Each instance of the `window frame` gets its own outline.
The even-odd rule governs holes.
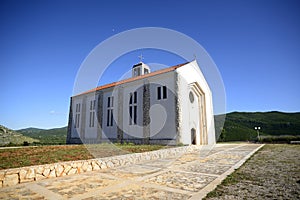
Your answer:
[[[81,104],[80,103],[76,103],[75,114],[75,121],[74,128],[79,128],[80,126],[80,114]]]
[[[114,122],[113,117],[114,101],[114,97],[112,96],[108,96],[107,101],[107,107],[106,126],[109,127],[113,127],[114,125],[113,120]]]
[[[168,97],[168,91],[167,86],[158,86],[157,89],[157,100],[166,100]]]
[[[138,107],[137,108],[138,96],[137,91],[136,91],[129,93],[129,105],[128,109],[129,107],[128,113],[129,111],[129,125],[136,125],[137,123]]]
[[[95,127],[95,101],[97,100],[91,100],[90,103],[90,109],[89,113],[90,111],[89,118],[89,126],[90,128]]]

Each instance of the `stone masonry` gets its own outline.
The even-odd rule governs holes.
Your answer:
[[[140,153],[122,155],[110,157],[85,160],[63,162],[51,164],[42,165],[19,168],[10,169],[4,170],[0,170],[0,187],[5,187],[15,185],[22,183],[36,181],[44,179],[71,175],[75,174],[79,174],[84,172],[95,171],[103,169],[112,168],[116,167],[129,165],[144,161],[157,159],[161,158],[165,158],[171,156],[176,156],[182,154],[186,152],[194,151],[198,146],[186,146],[184,147],[180,147],[168,149],[163,149],[155,151]]]
[[[224,144],[183,147],[144,153],[112,157],[104,159],[96,159],[85,161],[71,162],[65,166],[61,163],[40,167],[38,166],[29,168],[25,170],[18,169],[9,173],[1,171],[1,178],[12,182],[13,186],[0,188],[0,199],[51,199],[55,200],[66,199],[80,199],[84,200],[101,199],[117,200],[150,199],[199,200],[206,196],[207,193],[211,191],[236,169],[240,167],[247,159],[264,145],[258,144],[245,144]],[[19,176],[23,180],[32,181],[36,179],[38,181],[17,184]],[[51,178],[40,180],[36,177],[44,176],[43,173],[49,177],[60,176],[64,177]],[[126,163],[136,163],[126,165]],[[74,174],[69,176],[62,175]]]

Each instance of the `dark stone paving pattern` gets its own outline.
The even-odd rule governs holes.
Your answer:
[[[8,199],[12,200],[25,199],[30,199],[41,200],[46,198],[42,195],[40,195],[31,190],[20,185],[20,186],[12,188],[6,188],[2,189],[1,188],[0,199]]]
[[[56,181],[49,180],[38,183],[38,185],[44,187],[49,190],[62,196],[68,198],[91,191],[95,189],[100,189],[104,187],[106,187],[113,184],[117,182],[116,180],[97,176],[85,175],[81,175],[83,176],[73,176],[67,177],[61,180],[59,179]]]
[[[147,199],[154,200],[162,199],[175,200],[185,200],[190,198],[192,196],[189,194],[184,194],[157,189],[144,187],[137,186],[134,186],[127,188],[120,190],[122,191],[101,194],[101,197],[89,197],[84,200],[111,200],[130,199],[143,200]]]
[[[193,198],[199,199],[198,196],[209,188],[218,179],[226,174],[236,164],[245,160],[244,158],[255,151],[260,147],[260,145],[250,144],[218,144],[213,147],[203,146],[194,152],[185,154],[179,157],[173,157],[149,161],[133,165],[99,171],[44,180],[31,183],[26,183],[11,187],[0,189],[0,199],[84,199],[88,200],[97,199],[124,199],[128,200],[137,199],[171,199],[180,200]]]
[[[201,189],[205,187],[208,183],[215,179],[217,177],[211,176],[192,173],[173,171],[167,171],[167,172],[156,176],[151,178],[145,181],[148,182],[153,183],[173,188],[185,190],[193,192],[197,192]]]
[[[182,170],[189,172],[200,173],[209,174],[213,174],[220,175],[227,171],[231,166],[232,165],[218,165],[216,166],[212,164],[205,163],[193,162],[193,163],[185,165],[182,166]]]

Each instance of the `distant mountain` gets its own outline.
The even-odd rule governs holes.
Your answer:
[[[4,146],[19,145],[27,145],[31,143],[38,142],[40,140],[29,137],[10,129],[1,125],[0,126],[0,146]]]
[[[223,141],[239,141],[252,140],[257,137],[257,133],[254,127],[261,127],[260,132],[262,136],[266,135],[271,136],[290,135],[294,136],[296,135],[300,135],[300,112],[294,113],[286,113],[274,111],[272,112],[234,112],[226,114],[226,118],[223,130],[223,137],[218,140],[223,139]],[[218,126],[218,120],[220,116],[215,116],[216,129],[221,129]]]
[[[219,115],[215,116],[216,133],[222,131],[221,137],[216,138],[220,141],[248,141],[255,140],[257,137],[257,133],[254,129],[255,125],[261,127],[260,132],[260,136],[275,136],[286,135],[300,137],[300,112],[294,113],[287,113],[272,111],[274,112],[234,112],[226,114],[225,124],[223,128],[221,121],[222,116]],[[66,144],[67,131],[67,127],[48,129],[28,128],[15,131],[0,125],[0,147],[10,143],[14,144],[21,145],[25,142],[30,143],[46,145],[49,144]]]
[[[63,127],[61,128],[47,129],[29,128],[18,130],[17,131],[17,132],[29,137],[36,139],[38,139],[40,144],[46,145],[47,144],[66,144],[67,131],[67,127]]]
[[[46,130],[47,129],[42,129],[30,127],[28,128],[17,130],[15,131],[19,132],[23,132],[22,131],[29,133],[36,133],[40,131]]]

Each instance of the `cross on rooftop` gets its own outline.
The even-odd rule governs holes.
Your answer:
[[[140,60],[141,63],[144,58],[142,54],[139,56],[138,57]]]

